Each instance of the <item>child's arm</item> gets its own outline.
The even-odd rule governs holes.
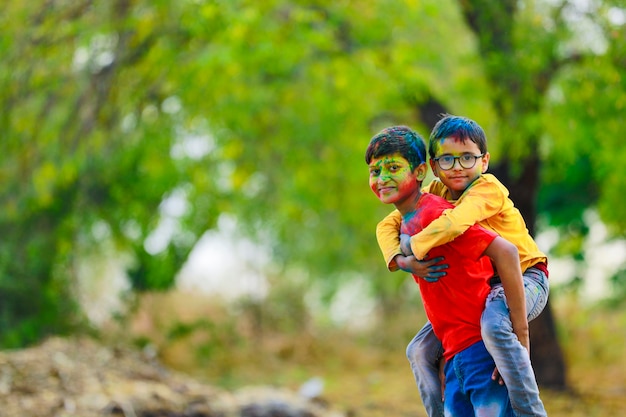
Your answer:
[[[498,213],[502,208],[506,197],[496,184],[479,179],[469,187],[459,201],[454,209],[445,210],[439,218],[434,220],[425,228],[411,237],[411,247],[416,259],[423,259],[432,248],[448,243],[463,233],[471,226]]]
[[[429,282],[435,282],[448,273],[444,271],[448,268],[448,264],[437,264],[445,259],[443,257],[439,257],[428,260],[421,261],[412,256],[397,255],[394,259],[399,269],[403,271],[408,272]]]
[[[402,216],[398,210],[394,210],[378,223],[376,230],[376,237],[384,258],[386,262],[387,266],[390,271],[395,271],[399,269],[395,257],[398,255],[403,255],[400,246],[400,228],[402,221]]]
[[[522,345],[530,352],[529,328],[527,318],[524,287],[522,273],[520,267],[518,251],[515,245],[500,237],[496,237],[490,245],[485,250],[484,254],[492,259],[505,291],[506,301],[509,308],[513,330]]]
[[[417,260],[413,255],[410,246],[410,236],[407,234],[400,234],[400,245],[403,255],[398,255],[394,258],[399,268],[404,271],[409,272],[430,282],[435,282],[447,274],[446,270],[449,266],[446,264],[437,264],[445,259],[443,257],[439,257],[428,260]]]
[[[439,257],[425,261],[417,260],[409,251],[404,255],[400,245],[400,228],[402,220],[402,216],[398,210],[394,210],[381,221],[377,224],[376,235],[379,246],[386,262],[387,266],[390,271],[402,270],[423,278],[430,282],[433,282],[446,275],[445,269],[449,266],[445,264],[439,265],[435,265],[443,260],[443,257]]]

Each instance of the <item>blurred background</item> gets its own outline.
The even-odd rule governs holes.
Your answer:
[[[83,334],[152,349],[165,364],[226,388],[253,383],[298,387],[310,380],[321,382],[325,398],[362,416],[374,411],[425,415],[403,350],[425,320],[417,287],[406,273],[388,273],[375,239],[375,226],[390,210],[369,191],[364,152],[371,135],[391,124],[409,124],[426,138],[441,113],[472,117],[486,130],[492,157],[490,170],[505,183],[541,249],[549,255],[551,300],[543,314],[531,324],[532,358],[547,408],[552,415],[617,415],[626,410],[623,342],[626,336],[626,147],[624,143],[626,100],[626,0],[256,0],[34,0],[4,4],[0,20],[0,181],[0,349],[18,349],[37,344],[49,336]]]

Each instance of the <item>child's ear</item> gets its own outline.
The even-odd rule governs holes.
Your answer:
[[[489,164],[490,156],[489,152],[486,152],[484,156],[480,159],[482,159],[482,173],[485,173],[488,169]]]
[[[422,182],[425,178],[427,173],[427,168],[426,163],[421,163],[415,170],[416,177],[418,181]]]

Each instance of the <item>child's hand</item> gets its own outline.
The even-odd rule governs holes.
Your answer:
[[[436,282],[441,278],[447,275],[448,264],[439,264],[444,261],[444,257],[440,257],[434,258],[430,260],[423,260],[419,261],[413,257],[414,261],[411,265],[413,273],[431,283]]]
[[[498,385],[503,385],[505,384],[499,371],[496,366],[492,374],[491,380],[496,381],[500,384]]]
[[[435,282],[447,274],[446,270],[449,266],[446,264],[440,264],[438,263],[444,261],[444,257],[439,257],[429,260],[419,261],[413,256],[402,256],[398,255],[396,258],[396,262],[399,268],[405,271],[413,274],[424,279],[428,282]]]
[[[406,234],[401,234],[400,237],[400,248],[403,254],[407,257],[412,256],[413,254],[410,244],[410,235]]]

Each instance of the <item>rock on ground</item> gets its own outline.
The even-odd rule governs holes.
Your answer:
[[[343,417],[343,414],[287,390],[268,387],[245,387],[232,393],[197,381],[190,377],[166,369],[141,352],[130,349],[106,347],[90,339],[72,339],[52,338],[38,346],[21,350],[0,352],[0,417],[175,417]]]

